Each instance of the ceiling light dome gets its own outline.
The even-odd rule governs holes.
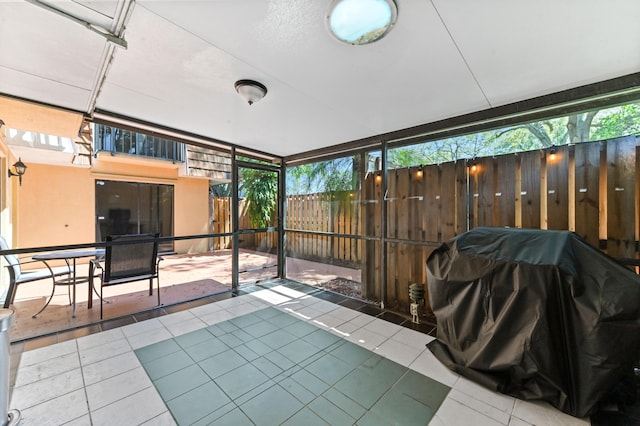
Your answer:
[[[236,81],[234,86],[238,94],[250,105],[251,105],[260,100],[267,94],[267,88],[262,84],[258,82],[253,80],[244,79]]]
[[[327,21],[329,30],[332,35],[342,42],[353,45],[361,45],[374,42],[382,38],[391,30],[397,19],[397,6],[394,0],[333,0],[330,6]]]

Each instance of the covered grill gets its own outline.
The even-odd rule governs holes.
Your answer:
[[[437,338],[427,346],[444,363],[458,373],[497,391],[523,399],[543,399],[568,414],[580,417],[591,414],[597,407],[598,402],[624,378],[633,374],[633,367],[638,358],[640,346],[640,277],[630,270],[585,242],[572,232],[498,228],[476,228],[441,245],[427,260],[429,300],[438,323]]]

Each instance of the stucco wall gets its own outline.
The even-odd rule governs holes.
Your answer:
[[[209,182],[205,179],[179,178],[177,168],[158,163],[155,167],[153,162],[145,164],[143,160],[129,161],[115,157],[105,161],[97,160],[92,168],[57,166],[38,164],[27,164],[28,169],[23,179],[22,186],[18,188],[15,201],[17,243],[19,247],[36,247],[52,245],[90,243],[95,241],[95,180],[102,179],[135,182],[170,184],[174,186],[174,236],[208,233],[208,192]],[[204,240],[176,242],[175,248],[178,253],[190,253],[206,250],[208,243]]]
[[[176,236],[203,234],[209,233],[209,184],[207,180],[203,179],[198,179],[180,178],[176,183],[174,191],[175,214],[174,227],[174,232]],[[179,253],[195,253],[207,251],[208,247],[208,239],[193,239],[195,240],[175,241],[175,250]]]
[[[89,168],[53,166],[29,163],[21,185],[18,189],[16,210],[17,216],[16,227],[18,244],[20,248],[68,244],[86,243],[95,241],[95,207],[94,182]]]
[[[7,241],[10,246],[12,243],[13,225],[12,221],[13,217],[11,209],[11,202],[14,192],[12,188],[10,180],[7,175],[8,166],[10,164],[10,153],[5,143],[5,136],[4,132],[0,130],[0,233]],[[4,294],[8,288],[9,276],[4,258],[0,258],[0,298],[4,299]]]

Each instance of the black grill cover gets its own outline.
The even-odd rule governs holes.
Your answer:
[[[624,378],[633,373],[634,362],[638,360],[640,345],[640,277],[570,232],[498,228],[476,228],[441,245],[427,258],[427,273],[430,304],[437,319],[437,338],[427,346],[440,361],[456,372],[494,390],[523,399],[543,399],[568,414],[580,417],[590,415],[596,408],[598,402]]]

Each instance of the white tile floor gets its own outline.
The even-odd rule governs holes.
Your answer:
[[[432,337],[284,287],[274,287],[211,304],[18,354],[20,361],[9,408],[21,410],[22,425],[171,425],[175,422],[134,353],[135,349],[271,306],[275,307],[432,378],[452,388],[430,424],[435,425],[505,425],[514,426],[537,425],[590,425],[589,421],[568,416],[544,403],[526,402],[492,392],[449,371],[424,346]]]

